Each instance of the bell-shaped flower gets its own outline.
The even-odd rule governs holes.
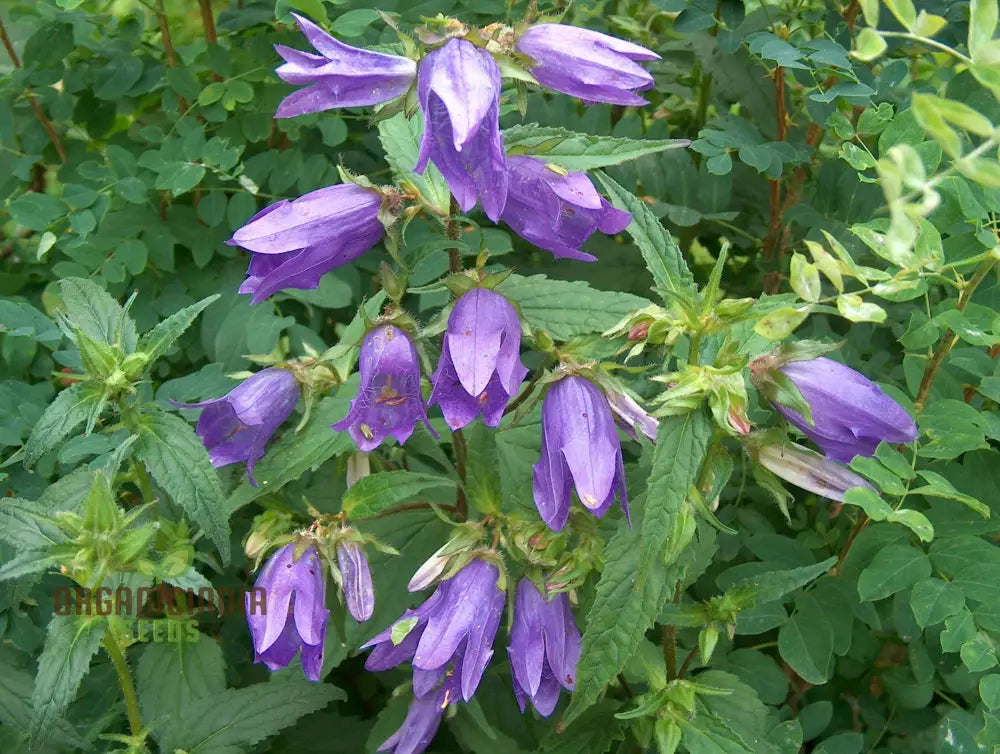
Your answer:
[[[599,388],[584,377],[572,375],[558,380],[549,389],[544,399],[542,410],[542,435],[540,460],[534,465],[533,492],[536,506],[542,519],[553,530],[560,531],[568,520],[572,490],[574,486],[582,505],[601,518],[610,507],[616,496],[620,495],[622,508],[628,518],[627,494],[622,454],[615,423],[608,402]]]
[[[654,83],[653,77],[635,61],[657,60],[660,56],[644,47],[601,33],[582,28],[559,24],[539,24],[531,27],[521,34],[515,42],[516,51],[532,59],[533,63],[527,67],[540,84],[556,91],[576,97],[587,103],[603,103],[640,106],[648,103],[634,92],[651,88]]]
[[[336,551],[347,610],[356,621],[363,622],[371,618],[374,610],[374,591],[369,563],[360,544],[350,540],[343,540],[338,543]]]
[[[608,234],[617,234],[629,225],[632,218],[630,213],[614,208],[597,191],[584,172],[570,172],[549,166],[540,159],[524,156],[509,156],[507,160],[509,180],[509,190],[506,203],[500,216],[519,236],[537,246],[553,253],[556,258],[569,258],[585,261],[595,261],[596,257],[580,250],[580,246],[596,231]]]
[[[510,660],[515,695],[523,713],[528,698],[542,716],[547,717],[552,714],[558,701],[561,687],[571,692],[575,687],[576,666],[580,655],[581,635],[576,625],[566,593],[559,593],[547,601],[530,579],[522,579],[516,589],[513,624],[510,634],[508,652]]]
[[[417,352],[408,335],[401,329],[391,324],[384,324],[369,331],[362,342],[359,358],[360,388],[346,417],[332,426],[335,431],[348,431],[360,450],[368,452],[379,446],[386,436],[391,435],[402,445],[412,433],[418,420],[423,421],[433,436],[438,436],[429,423],[420,390],[420,367]]]
[[[267,443],[276,430],[292,414],[300,394],[298,383],[292,373],[284,369],[273,367],[259,371],[222,397],[197,403],[180,403],[171,401],[172,405],[183,408],[203,408],[195,429],[209,453],[212,465],[218,467],[246,461],[249,480],[256,487],[253,471],[256,464],[265,453]]]
[[[527,372],[520,360],[520,323],[515,309],[505,297],[489,289],[474,288],[458,299],[449,317],[438,367],[433,377],[433,388],[428,405],[439,403],[447,423],[452,430],[461,429],[482,413],[484,423],[492,428],[498,425],[509,400],[517,391]]]
[[[436,693],[414,698],[410,705],[406,718],[400,728],[376,750],[380,752],[392,752],[392,754],[419,754],[427,749],[437,732],[446,709],[458,699],[459,690],[456,676],[447,676]]]
[[[766,469],[786,481],[798,487],[836,501],[843,501],[845,492],[856,487],[872,488],[868,482],[845,466],[822,456],[795,443],[784,442],[761,445],[756,451],[756,460]]]
[[[309,20],[296,14],[292,14],[306,38],[319,54],[304,52],[276,44],[276,50],[286,62],[275,70],[278,76],[287,83],[305,87],[286,97],[279,106],[274,117],[284,118],[336,108],[374,105],[390,101],[406,93],[416,76],[416,63],[408,58],[352,47],[337,40]]]
[[[287,667],[301,648],[301,662],[305,676],[312,681],[319,681],[323,659],[323,651],[328,622],[329,612],[325,606],[325,569],[314,547],[309,546],[298,559],[294,558],[295,543],[291,543],[278,550],[267,562],[258,576],[255,587],[263,592],[265,603],[263,611],[250,591],[246,596],[246,611],[255,653],[255,662],[262,662],[272,671]]]
[[[862,374],[836,361],[823,357],[809,360],[794,361],[780,367],[780,371],[793,382],[809,406],[813,422],[811,426],[797,410],[775,403],[778,412],[819,446],[827,457],[847,464],[857,455],[872,457],[879,442],[906,443],[914,441],[918,434],[916,425],[906,410]]]
[[[499,574],[497,566],[480,559],[474,559],[452,577],[440,583],[433,595],[418,608],[406,611],[391,627],[369,641],[364,647],[374,647],[364,666],[371,671],[383,671],[412,659],[414,695],[421,699],[439,687],[439,683],[450,676],[454,677],[457,691],[466,702],[471,699],[493,654],[492,646],[504,606],[504,593],[497,585]]]
[[[227,244],[241,247],[253,253],[246,279],[239,289],[239,293],[252,294],[252,303],[256,304],[285,288],[310,289],[318,287],[321,277],[329,271],[352,261],[374,246],[384,235],[384,227],[378,217],[382,197],[377,191],[350,183],[343,183],[314,191],[292,201],[282,200],[265,208],[237,230]]]
[[[415,171],[422,174],[429,160],[440,170],[461,210],[465,213],[474,207],[478,198],[486,215],[495,223],[506,201],[508,180],[503,142],[499,127],[499,99],[501,88],[500,69],[490,54],[465,40],[454,38],[421,60],[418,75],[418,97],[424,118],[424,130]]]
[[[609,391],[606,395],[608,403],[613,413],[616,422],[632,439],[638,439],[637,431],[646,436],[652,443],[656,443],[659,427],[658,419],[645,411],[639,403],[625,392]]]

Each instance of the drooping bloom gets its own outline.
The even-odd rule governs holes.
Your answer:
[[[364,622],[371,618],[374,610],[374,591],[369,564],[362,548],[356,541],[342,540],[336,548],[339,569],[341,574],[345,599],[348,611],[357,622]]]
[[[659,423],[655,417],[649,414],[630,396],[624,392],[610,391],[605,394],[616,422],[633,440],[638,438],[637,432],[641,432],[655,445],[658,433]]]
[[[262,662],[272,671],[286,667],[301,649],[301,662],[305,676],[312,681],[320,681],[324,644],[329,614],[325,606],[325,570],[314,547],[309,546],[298,559],[294,559],[295,544],[291,543],[277,551],[262,569],[255,584],[255,589],[263,589],[266,605],[263,611],[250,591],[246,596],[246,613],[255,652],[255,662]]]
[[[597,230],[610,235],[619,233],[631,223],[631,214],[614,208],[597,191],[585,173],[554,170],[539,159],[523,156],[511,156],[507,158],[509,181],[507,201],[500,216],[517,234],[534,245],[552,252],[556,258],[569,258],[585,261],[595,261],[596,257],[580,250],[580,246]]]
[[[316,288],[325,273],[354,260],[377,243],[385,231],[377,216],[382,200],[379,192],[351,183],[344,183],[316,190],[292,201],[282,200],[265,208],[237,230],[227,244],[241,247],[253,253],[246,279],[239,289],[239,293],[252,294],[252,303],[259,303],[284,288],[309,289]]]
[[[482,288],[474,288],[459,298],[450,314],[438,367],[433,377],[433,389],[428,405],[439,403],[447,423],[452,430],[461,429],[482,413],[484,423],[492,428],[498,425],[509,400],[517,391],[527,372],[520,360],[520,324],[516,311],[507,299],[494,291]]]
[[[361,345],[359,359],[360,387],[347,415],[332,427],[338,431],[348,431],[360,450],[368,452],[379,446],[387,435],[392,435],[401,445],[410,437],[418,420],[423,421],[433,436],[438,436],[429,423],[420,390],[420,368],[416,349],[406,332],[391,324],[384,324],[368,332]]]
[[[450,670],[456,684],[455,688],[466,702],[471,699],[493,654],[492,645],[499,624],[504,603],[504,592],[497,587],[498,567],[481,559],[474,559],[451,578],[442,582],[431,597],[418,608],[406,611],[391,627],[369,641],[364,647],[374,647],[364,666],[370,671],[383,671],[412,659],[413,667],[413,689],[416,697],[423,698],[439,687],[440,682],[448,678]]]
[[[495,223],[506,201],[508,183],[503,142],[499,127],[499,99],[501,88],[500,69],[490,54],[466,41],[454,38],[421,60],[418,76],[418,96],[425,124],[415,171],[422,174],[429,160],[440,170],[463,213],[471,210],[479,199],[486,215]]]
[[[576,666],[580,655],[581,636],[573,617],[567,594],[561,592],[548,601],[530,580],[522,579],[516,589],[513,626],[510,635],[509,653],[515,695],[523,713],[528,698],[541,716],[548,717],[554,711],[562,687],[572,692],[575,687]]]
[[[757,461],[766,469],[793,485],[836,501],[843,501],[846,491],[855,487],[872,488],[868,482],[845,466],[822,456],[797,444],[788,442],[762,445],[757,451]]]
[[[541,24],[532,27],[519,36],[515,44],[518,52],[531,58],[535,62],[529,69],[539,83],[553,90],[576,97],[587,103],[603,103],[641,106],[648,102],[633,92],[650,89],[654,84],[653,77],[635,61],[658,60],[659,55],[641,46],[607,35],[582,28],[559,24]]]
[[[437,731],[446,709],[458,699],[459,690],[456,676],[447,676],[437,693],[414,698],[410,705],[407,716],[402,725],[392,736],[380,745],[377,752],[391,752],[395,754],[420,754],[429,746]]]
[[[275,117],[284,118],[336,108],[374,105],[390,101],[406,93],[416,76],[416,63],[408,58],[352,47],[337,40],[309,20],[296,14],[292,14],[306,38],[319,54],[307,53],[280,45],[274,45],[276,50],[287,62],[276,69],[278,76],[287,83],[305,87],[286,97],[278,107]]]
[[[810,426],[799,412],[779,404],[774,404],[781,414],[820,447],[826,456],[832,460],[849,463],[855,455],[872,457],[880,441],[895,443],[908,443],[917,439],[917,427],[906,410],[862,374],[836,361],[823,357],[791,362],[779,368],[795,385],[810,408],[814,426]]]
[[[256,373],[223,397],[192,404],[171,402],[175,406],[185,408],[203,408],[195,430],[209,452],[212,465],[218,467],[246,461],[249,480],[253,486],[258,486],[253,475],[254,466],[264,454],[269,438],[292,413],[300,394],[298,383],[292,373],[284,369],[272,367]]]
[[[533,488],[535,503],[541,517],[552,530],[560,531],[568,520],[573,486],[583,505],[600,518],[606,513],[616,496],[620,495],[622,508],[628,518],[627,493],[621,447],[609,404],[600,389],[583,377],[572,375],[561,379],[550,387],[543,401],[541,455],[534,467]]]

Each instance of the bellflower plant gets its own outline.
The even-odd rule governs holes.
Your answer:
[[[374,611],[375,598],[370,567],[362,547],[356,541],[342,540],[336,547],[337,559],[347,608],[352,617],[359,622],[364,622],[370,619]]]
[[[384,671],[410,660],[414,667],[413,690],[416,697],[421,698],[432,692],[444,678],[455,676],[458,691],[466,702],[471,699],[493,654],[492,644],[499,624],[504,604],[504,592],[497,587],[499,575],[497,566],[478,558],[472,560],[453,576],[440,583],[432,596],[418,608],[407,611],[391,626],[362,646],[374,648],[364,665],[370,671]],[[404,631],[406,636],[400,640],[398,634]]]
[[[314,547],[308,546],[299,558],[295,557],[296,543],[291,543],[278,550],[267,562],[258,576],[255,587],[264,591],[266,608],[261,612],[249,592],[246,597],[246,611],[255,653],[255,662],[262,662],[272,671],[286,667],[300,650],[303,672],[308,679],[319,682],[329,613],[325,606],[325,569]]]
[[[474,207],[478,198],[487,217],[496,222],[507,200],[508,180],[503,141],[499,128],[499,102],[501,79],[499,67],[490,54],[462,39],[452,39],[420,61],[418,76],[418,96],[425,124],[415,171],[422,174],[430,160],[441,171],[460,209],[465,213]]]
[[[560,593],[547,600],[529,579],[521,579],[516,590],[513,626],[510,633],[509,653],[515,695],[523,713],[528,699],[543,718],[551,715],[558,701],[561,687],[571,692],[575,689],[576,666],[580,655],[581,636],[572,614],[568,594]]]
[[[486,288],[474,288],[458,299],[449,317],[438,367],[433,378],[433,388],[429,404],[440,403],[447,424],[453,431],[464,427],[481,414],[485,425],[493,428],[498,425],[510,398],[515,395],[527,372],[520,360],[520,322],[513,306],[501,295]]]
[[[296,22],[308,41],[320,54],[307,53],[280,45],[275,45],[276,50],[287,62],[276,69],[277,75],[287,83],[306,87],[287,96],[278,106],[275,117],[288,118],[335,108],[375,105],[390,101],[406,93],[416,78],[416,63],[408,58],[352,47],[337,40],[308,19],[293,13]]]
[[[415,347],[407,334],[396,325],[384,324],[368,332],[361,345],[359,359],[360,387],[347,415],[332,427],[338,431],[348,431],[360,450],[367,452],[379,446],[386,436],[391,435],[402,445],[412,433],[418,420],[423,421],[433,436],[438,436],[429,423],[420,390],[420,366]]]
[[[257,487],[253,474],[254,466],[263,457],[268,442],[276,430],[292,413],[301,394],[293,373],[281,368],[266,368],[250,377],[223,397],[196,403],[181,403],[170,401],[174,406],[185,408],[202,408],[196,431],[208,451],[213,466],[218,467],[246,461],[248,479]]]
[[[241,247],[253,253],[246,279],[238,292],[252,295],[252,303],[259,303],[285,288],[310,289],[318,287],[321,278],[327,272],[352,261],[375,245],[383,236],[384,228],[378,216],[383,197],[377,191],[350,183],[343,183],[314,191],[292,201],[282,200],[264,209],[234,233],[228,244]]]
[[[395,754],[419,754],[427,749],[437,732],[446,709],[458,699],[460,692],[457,675],[447,676],[436,693],[414,698],[409,707],[407,715],[402,725],[393,735],[380,745],[377,751]]]
[[[541,248],[551,251],[556,258],[569,258],[584,261],[595,261],[596,257],[580,250],[580,246],[596,231],[616,235],[631,223],[631,215],[613,207],[598,193],[585,173],[570,172],[547,165],[540,159],[523,156],[509,156],[507,160],[510,187],[506,204],[500,216],[519,236]]]
[[[780,371],[793,382],[809,405],[813,421],[811,426],[798,411],[780,404],[775,406],[785,418],[819,446],[828,458],[848,464],[855,455],[873,456],[878,445],[883,440],[892,443],[910,443],[918,437],[916,425],[908,413],[874,383],[855,370],[828,358],[820,357],[809,360],[791,362],[781,367]]]
[[[628,518],[628,502],[621,448],[614,419],[608,402],[599,388],[586,378],[571,374],[559,380],[550,387],[544,399],[542,413],[541,457],[533,468],[533,490],[536,506],[543,520],[553,530],[560,531],[568,520],[572,491],[574,487],[582,504],[597,516],[602,517],[610,507],[616,496],[620,496],[622,508]]]
[[[540,84],[556,91],[576,97],[587,103],[602,103],[639,106],[647,104],[646,100],[634,93],[653,87],[654,78],[635,61],[657,60],[660,56],[644,47],[604,34],[577,27],[560,24],[540,24],[530,27],[516,39],[516,50],[534,61],[528,68]]]

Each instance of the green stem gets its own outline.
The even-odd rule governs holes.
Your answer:
[[[125,655],[110,629],[104,635],[103,644],[115,668],[125,701],[129,724],[132,736],[137,738],[141,736],[143,731],[139,710],[137,696],[133,680]]]
[[[920,43],[947,53],[955,57],[967,65],[973,65],[973,60],[948,46],[933,39],[908,32],[878,31],[882,37],[890,37],[907,39],[916,42]]]
[[[150,503],[155,499],[155,495],[152,484],[152,481],[143,463],[133,460],[133,468],[136,482],[142,494],[144,503]]]

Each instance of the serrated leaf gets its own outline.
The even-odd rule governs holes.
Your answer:
[[[61,391],[36,422],[24,447],[24,460],[26,465],[31,465],[46,453],[52,450],[75,429],[99,412],[105,402],[104,395],[85,384],[77,383]]]
[[[53,553],[48,549],[27,549],[20,552],[14,557],[4,562],[0,568],[0,582],[37,574],[57,565],[66,558],[65,554]]]
[[[0,505],[0,537],[18,549],[42,549],[67,541],[55,519],[41,506],[37,503],[16,498],[5,498]]]
[[[403,113],[399,113],[390,118],[379,121],[378,126],[379,139],[386,154],[386,160],[395,173],[403,180],[410,182],[417,187],[424,198],[444,216],[449,215],[451,195],[444,177],[433,163],[429,163],[423,175],[412,172],[417,163],[421,135],[423,131],[423,121],[422,114],[418,112],[408,119]]]
[[[59,342],[63,337],[62,332],[51,319],[34,307],[26,302],[7,299],[0,301],[0,333],[21,337],[28,337],[40,342],[53,345]]]
[[[17,667],[4,656],[0,667],[0,721],[5,726],[26,733],[29,727],[32,712],[31,701],[33,694],[34,680],[31,675]],[[60,719],[55,722],[53,727],[49,732],[48,741],[50,745],[60,747],[59,750],[92,750],[92,746],[79,735],[68,720]]]
[[[165,319],[143,335],[138,344],[138,350],[147,354],[150,363],[166,353],[170,347],[190,326],[203,310],[220,298],[220,294],[214,294],[186,307]]]
[[[836,562],[836,558],[832,557],[822,562],[791,569],[765,572],[736,582],[726,591],[726,595],[734,599],[738,608],[743,610],[779,599],[814,580],[830,570]]]
[[[691,273],[680,249],[673,237],[644,202],[602,172],[596,172],[596,176],[606,190],[613,205],[632,214],[633,220],[626,230],[630,234],[640,251],[658,289],[683,301],[694,301],[696,287]]]
[[[530,123],[516,125],[503,131],[505,148],[508,154],[532,156],[572,171],[583,171],[612,166],[640,157],[670,149],[686,147],[691,143],[686,139],[666,140],[648,140],[600,136],[570,131],[566,129]]]
[[[224,658],[219,643],[207,635],[200,634],[196,643],[186,641],[150,644],[145,647],[135,670],[135,679],[143,720],[160,732],[169,727],[182,727],[185,723],[182,713],[192,703],[214,697],[226,689]]]
[[[135,350],[138,339],[134,322],[121,305],[100,286],[90,280],[79,278],[66,278],[60,281],[60,289],[67,317],[90,337],[104,344],[120,346],[127,355]]]
[[[432,489],[454,488],[456,484],[454,479],[430,474],[400,470],[382,472],[363,477],[347,490],[342,501],[342,512],[350,518],[362,518],[375,515],[398,503]]]
[[[75,697],[80,684],[90,667],[91,660],[100,647],[107,625],[103,618],[88,616],[64,616],[54,615],[49,623],[44,647],[40,656],[32,699],[33,712],[28,733],[34,741],[41,741],[63,718],[63,713]]]
[[[224,496],[217,472],[213,469],[207,452],[191,426],[180,417],[160,411],[145,416],[138,432],[139,438],[136,444],[136,455],[146,466],[156,482],[202,529],[215,544],[224,563],[228,563],[230,555],[229,526],[224,507]]]

